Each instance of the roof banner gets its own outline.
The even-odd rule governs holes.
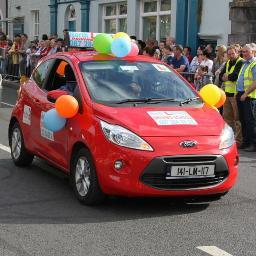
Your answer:
[[[85,48],[93,48],[93,41],[94,37],[100,33],[86,32],[69,32],[69,45],[70,47]]]

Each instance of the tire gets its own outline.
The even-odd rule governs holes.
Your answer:
[[[87,205],[92,205],[99,204],[103,202],[106,196],[102,191],[99,184],[94,163],[91,155],[89,151],[85,148],[81,148],[75,155],[72,161],[71,168],[71,173],[70,177],[71,185],[72,186],[76,196],[81,203]]]
[[[32,162],[34,157],[34,155],[30,154],[26,149],[24,144],[24,140],[23,136],[22,131],[17,121],[12,127],[9,139],[9,143],[11,150],[11,154],[13,161],[16,166],[23,167],[29,166]]]

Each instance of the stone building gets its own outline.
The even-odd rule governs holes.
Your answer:
[[[256,42],[256,0],[234,0],[230,5],[230,9],[231,29],[231,33],[229,36],[229,43],[237,43],[244,44],[250,42]]]

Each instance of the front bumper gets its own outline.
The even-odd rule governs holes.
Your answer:
[[[98,172],[99,179],[103,192],[109,195],[120,195],[130,197],[160,197],[183,196],[200,196],[225,193],[233,187],[236,181],[238,173],[238,155],[236,145],[234,145],[227,150],[223,150],[221,155],[219,149],[217,154],[186,155],[158,156],[153,156],[153,153],[147,155],[137,151],[136,157],[121,151],[113,153],[108,157],[101,161],[96,161],[97,168]],[[215,165],[215,173],[214,177],[202,178],[189,178],[168,180],[165,178],[166,172],[166,168],[171,166],[173,163],[185,165],[189,164],[194,165],[208,164],[210,163]],[[125,164],[124,168],[120,172],[114,169],[113,164],[116,159],[123,159]]]
[[[144,184],[153,188],[163,190],[182,190],[195,189],[215,186],[225,181],[229,174],[228,166],[226,161],[224,157],[220,155],[212,156],[214,155],[190,155],[188,156],[185,155],[181,156],[176,156],[158,157],[152,160],[148,167],[145,169],[140,178],[140,181]],[[215,166],[215,171],[214,176],[208,177],[196,177],[198,178],[180,177],[176,178],[166,179],[167,174],[172,166],[185,166],[211,165]]]

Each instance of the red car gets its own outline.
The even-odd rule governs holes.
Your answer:
[[[9,127],[9,140],[12,158],[16,166],[28,166],[35,155],[46,160],[69,175],[76,195],[80,201],[86,204],[100,203],[107,195],[120,195],[130,197],[159,197],[216,195],[221,196],[231,189],[237,179],[239,158],[233,132],[217,111],[206,106],[191,85],[168,66],[154,59],[142,56],[119,58],[101,55],[94,52],[75,52],[71,53],[59,53],[42,59],[27,83],[22,85],[17,102],[13,110]],[[43,114],[54,107],[54,102],[59,95],[63,94],[63,90],[74,96],[79,104],[79,112],[75,117],[68,119],[64,128],[55,132],[46,129],[42,121]]]

